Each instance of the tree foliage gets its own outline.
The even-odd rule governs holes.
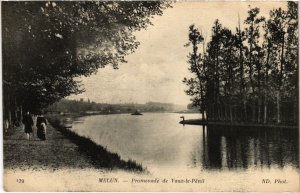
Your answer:
[[[79,82],[76,78],[82,76],[88,76],[107,65],[111,65],[117,69],[119,63],[125,63],[125,56],[133,52],[139,44],[132,32],[145,28],[152,23],[150,20],[154,15],[162,15],[162,11],[169,6],[169,2],[155,1],[139,1],[135,2],[117,1],[98,1],[94,2],[88,1],[76,1],[72,2],[64,1],[56,2],[2,2],[3,56],[3,78],[7,84],[4,88],[4,92],[10,93],[10,97],[14,96],[15,105],[20,106],[28,110],[35,111],[61,99],[71,94],[76,94],[84,91]]]
[[[298,19],[297,11],[297,2],[288,2],[287,9],[280,8],[271,10],[268,18],[261,17],[259,8],[253,8],[249,7],[248,16],[244,22],[244,29],[238,26],[235,33],[224,26],[217,19],[212,28],[212,36],[207,45],[207,49],[201,55],[194,47],[196,40],[203,40],[203,36],[199,33],[194,33],[197,29],[194,25],[190,27],[189,36],[189,42],[193,45],[193,49],[188,58],[189,69],[195,76],[191,79],[184,79],[184,81],[189,87],[187,94],[193,96],[193,104],[199,106],[201,111],[205,111],[208,120],[219,121],[242,121],[262,123],[273,122],[289,124],[296,124],[298,120]],[[201,90],[205,91],[205,95],[201,95]]]

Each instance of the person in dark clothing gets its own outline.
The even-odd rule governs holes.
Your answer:
[[[33,131],[33,123],[34,125],[32,117],[28,111],[26,115],[25,114],[22,121],[25,127],[24,129],[27,139],[30,140],[30,135]]]
[[[47,121],[43,115],[39,115],[37,118],[36,127],[37,125],[37,137],[41,139],[42,140],[46,140],[46,129]]]

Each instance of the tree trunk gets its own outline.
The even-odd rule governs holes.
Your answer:
[[[215,121],[215,104],[213,102],[212,107],[212,120]]]
[[[256,103],[254,99],[253,104],[252,117],[252,122],[255,122],[256,112]]]
[[[267,56],[266,65],[265,72],[264,87],[264,118],[263,123],[266,124],[267,122],[267,101],[268,85],[268,75],[269,65],[270,51],[270,47],[271,45],[269,41],[268,43]]]
[[[228,106],[225,102],[224,104],[224,120],[227,121],[228,119],[227,110],[227,106]]]
[[[202,114],[202,120],[205,120],[204,114],[204,110],[201,110]]]
[[[8,116],[9,126],[12,127],[12,116],[11,111],[12,110],[8,109]]]
[[[265,90],[264,104],[264,118],[263,123],[266,124],[267,122],[267,94],[265,93],[267,93]]]
[[[221,110],[220,106],[221,108],[221,103],[218,103],[217,107],[218,109],[218,121],[222,120],[221,119]]]
[[[300,95],[297,94],[295,97],[294,113],[294,124],[298,125],[299,119],[299,113],[298,109],[299,105],[299,101],[298,96]],[[298,93],[298,91],[296,92]]]
[[[209,109],[208,107],[208,111],[207,114],[208,112],[207,117],[207,121],[211,121],[212,119],[212,107],[210,102],[208,105]]]
[[[230,104],[229,109],[230,113],[229,111],[230,114],[230,122],[233,122],[232,107]]]
[[[277,100],[277,123],[279,124],[281,122],[280,111],[280,91],[277,91],[276,95],[278,96],[276,96]]]
[[[234,107],[232,107],[232,111],[231,109],[233,116],[232,115],[233,119],[233,120],[237,120],[237,115],[236,108]]]
[[[242,120],[245,120],[247,115],[246,112],[246,107],[245,105],[246,103],[244,89],[244,71],[243,56],[242,39],[241,34],[240,21],[240,17],[238,14],[238,28],[239,46],[239,59],[240,69],[239,67],[240,73],[240,94],[242,98],[243,102],[243,110],[241,111],[241,115],[240,115]]]
[[[253,95],[254,93],[255,89],[254,91],[254,85],[252,76],[253,76],[252,61],[252,44],[250,44],[250,48],[249,61],[249,77],[252,90]]]
[[[268,68],[266,69],[265,82],[264,97],[264,114],[263,123],[266,124],[267,122],[267,102],[268,104],[267,100],[268,94],[267,96],[268,90],[268,85],[267,87],[268,77]]]
[[[281,92],[281,88],[283,81],[283,73],[284,57],[284,35],[283,33],[282,39],[282,43],[281,58],[280,67],[279,88],[277,92],[277,123],[279,124],[281,122],[281,118],[280,111],[281,111],[280,106],[281,99],[280,98]]]
[[[201,105],[200,103],[201,107],[202,119],[204,120],[205,119],[204,116],[204,103],[203,105],[204,98],[203,93],[203,89],[201,81],[201,78],[200,80],[201,76],[197,77],[199,78],[200,84],[200,96],[201,100],[200,98],[201,102]]]
[[[248,118],[247,111],[247,106],[245,98],[244,99],[243,103],[244,109],[244,121],[247,121],[247,116]]]
[[[21,104],[20,109],[20,122],[22,122],[23,118],[23,109]]]
[[[258,109],[257,122],[260,123],[261,113],[261,100],[259,96],[258,101]]]

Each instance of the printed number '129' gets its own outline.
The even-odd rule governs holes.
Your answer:
[[[17,182],[20,183],[24,183],[24,179],[17,179]]]

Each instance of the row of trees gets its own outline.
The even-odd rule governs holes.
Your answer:
[[[199,107],[201,113],[203,118],[212,121],[229,121],[234,122],[239,121],[246,122],[267,123],[272,122],[290,124],[296,124],[298,120],[298,26],[298,7],[296,2],[288,2],[286,9],[280,8],[271,10],[268,18],[261,17],[259,8],[253,8],[249,7],[248,15],[244,22],[243,30],[239,22],[235,32],[221,25],[220,20],[216,20],[212,28],[212,36],[209,42],[205,46],[205,39],[199,30],[192,24],[189,29],[189,43],[185,46],[192,46],[192,51],[188,56],[189,70],[196,76],[193,78],[185,78],[184,82],[190,88],[185,92],[192,97],[193,105]]]
[[[117,69],[119,63],[126,62],[124,57],[133,52],[139,44],[132,32],[145,28],[151,24],[150,18],[156,15],[162,15],[162,11],[169,6],[169,3],[160,1],[140,1],[136,2],[116,1],[89,1],[33,2],[2,2],[2,42],[3,70],[4,118],[10,121],[19,119],[24,110],[34,113],[71,94],[77,94],[84,91],[77,77],[90,75],[106,65],[110,64]]]

